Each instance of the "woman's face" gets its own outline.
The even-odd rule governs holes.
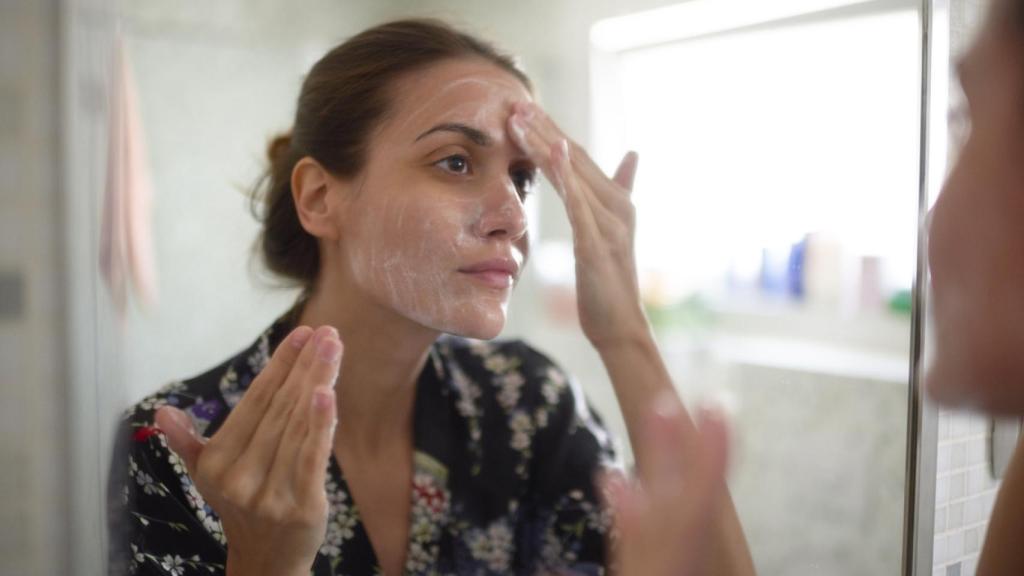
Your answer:
[[[537,171],[508,136],[505,129],[513,102],[533,99],[527,89],[513,75],[488,62],[476,58],[445,61],[402,78],[394,85],[392,109],[369,141],[367,163],[361,174],[354,179],[355,193],[346,195],[340,255],[356,288],[378,303],[427,328],[487,340],[498,335],[505,324],[508,300],[528,255],[528,236],[523,200],[531,188]]]
[[[935,354],[927,376],[927,387],[941,402],[979,407],[992,412],[1024,413],[1024,35],[1016,29],[1015,0],[997,0],[981,35],[959,66],[961,82],[968,100],[971,128],[958,160],[934,208],[929,235],[929,253],[935,326]]]

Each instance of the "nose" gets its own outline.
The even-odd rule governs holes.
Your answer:
[[[527,231],[527,222],[523,203],[515,186],[510,177],[506,175],[488,191],[483,200],[483,212],[478,222],[477,231],[481,237],[500,239],[505,239],[514,242],[523,237]]]

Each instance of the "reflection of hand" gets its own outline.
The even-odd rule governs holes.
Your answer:
[[[217,433],[206,442],[197,435],[187,415],[173,407],[160,408],[156,416],[158,426],[165,432],[170,448],[182,457],[198,491],[220,517],[228,544],[227,574],[288,576],[308,573],[325,535],[328,509],[325,479],[336,424],[334,386],[340,364],[342,345],[334,328],[322,327],[315,332],[306,326],[294,330],[279,347]]]
[[[665,397],[651,415],[644,440],[652,457],[645,476],[631,484],[620,474],[610,474],[602,480],[604,493],[612,511],[619,536],[616,551],[616,562],[619,576],[696,576],[704,574],[714,534],[715,516],[725,489],[724,477],[728,452],[727,426],[721,414],[705,410],[698,415],[698,431],[685,432],[689,425],[678,401],[673,397]]]
[[[593,161],[582,147],[570,140],[540,108],[531,103],[517,103],[509,121],[509,131],[516,143],[544,173],[562,198],[573,231],[576,268],[577,297],[581,326],[585,335],[596,348],[646,334],[648,329],[640,301],[634,252],[635,210],[630,198],[638,157],[632,152],[626,154],[613,178],[609,179]]]

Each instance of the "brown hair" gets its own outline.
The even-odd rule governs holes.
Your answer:
[[[532,92],[531,83],[509,55],[500,52],[491,44],[460,31],[441,21],[430,19],[408,19],[386,23],[367,29],[332,49],[315,64],[303,82],[291,131],[273,139],[268,146],[269,167],[255,186],[252,197],[254,214],[263,226],[256,247],[268,269],[288,283],[304,288],[303,297],[308,296],[319,272],[320,262],[318,240],[302,229],[293,200],[290,181],[293,168],[302,157],[310,156],[338,177],[353,177],[361,171],[365,163],[367,143],[373,131],[383,119],[390,106],[389,89],[399,77],[444,60],[462,58],[482,58],[513,74]]]

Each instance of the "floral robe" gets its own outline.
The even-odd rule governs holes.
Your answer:
[[[432,346],[429,359],[418,380],[414,411],[414,465],[409,539],[405,575],[472,575],[553,573],[604,574],[609,515],[600,507],[592,480],[602,466],[615,465],[611,439],[597,415],[589,408],[577,384],[545,356],[519,340],[484,342],[444,336]],[[219,519],[194,486],[181,459],[168,448],[163,434],[153,428],[154,412],[164,404],[177,406],[192,418],[199,432],[208,437],[215,433],[292,326],[284,316],[264,332],[251,347],[204,374],[169,385],[135,405],[125,415],[117,435],[109,485],[110,573],[115,574],[162,575],[223,574],[225,569],[227,543]],[[331,457],[326,488],[330,504],[327,533],[310,571],[317,576],[378,574],[382,572],[336,459]]]

